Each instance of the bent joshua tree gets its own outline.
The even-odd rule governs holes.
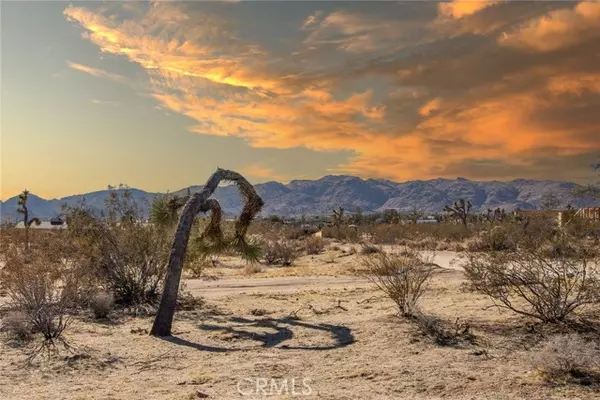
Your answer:
[[[246,234],[249,226],[254,217],[259,213],[264,203],[250,183],[239,173],[218,168],[208,180],[201,192],[192,194],[165,204],[169,207],[183,208],[181,212],[173,239],[161,301],[150,334],[156,336],[170,336],[184,261],[191,230],[196,215],[200,212],[211,212],[211,220],[201,236],[201,242],[207,252],[219,252],[229,248],[236,250],[246,258],[254,261],[258,259],[258,249],[253,246],[246,241]],[[243,209],[235,224],[235,233],[233,238],[225,238],[220,225],[222,212],[218,201],[210,198],[221,181],[230,181],[236,184],[245,202]]]

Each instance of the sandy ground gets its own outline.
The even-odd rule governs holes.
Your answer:
[[[226,295],[256,293],[291,293],[303,290],[320,290],[365,288],[370,286],[369,281],[365,278],[353,275],[358,261],[356,256],[336,258],[334,263],[330,262],[329,252],[324,255],[301,258],[295,266],[285,268],[277,267],[264,267],[262,272],[246,276],[240,266],[236,268],[209,268],[206,272],[210,279],[187,279],[184,287],[195,296],[203,296],[209,298],[220,297]],[[445,251],[443,252],[431,253],[432,261],[443,269],[454,270],[462,270],[457,258],[458,254],[454,252]],[[238,260],[228,258],[223,263],[235,264]]]
[[[28,350],[0,342],[0,399],[70,399],[142,399],[147,400],[208,398],[221,399],[519,399],[600,399],[598,389],[574,385],[552,386],[545,384],[531,367],[530,358],[550,332],[528,321],[494,309],[483,309],[490,304],[488,298],[465,291],[462,273],[450,264],[452,254],[445,254],[437,262],[448,261],[448,266],[435,276],[422,303],[424,313],[438,316],[449,323],[468,324],[475,339],[450,346],[440,346],[419,332],[413,324],[397,317],[394,305],[363,279],[337,272],[338,278],[323,269],[340,267],[341,262],[317,264],[307,256],[298,262],[301,267],[289,267],[292,277],[285,277],[285,268],[277,268],[275,276],[260,278],[271,270],[248,276],[233,268],[217,280],[186,280],[186,290],[205,298],[205,304],[196,310],[177,312],[173,338],[159,339],[146,335],[153,318],[135,318],[116,314],[108,321],[98,322],[85,315],[76,318],[65,336],[73,348],[47,360],[38,357],[31,366],[25,361]],[[354,257],[343,257],[346,269],[359,261]],[[298,276],[297,268],[309,267],[310,276]]]

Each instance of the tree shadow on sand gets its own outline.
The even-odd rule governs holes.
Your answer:
[[[258,342],[262,348],[276,348],[284,350],[330,350],[343,347],[354,343],[355,339],[350,329],[343,326],[322,323],[318,324],[313,324],[299,321],[293,318],[267,318],[251,319],[240,317],[232,317],[227,319],[218,319],[213,323],[203,323],[198,326],[200,330],[214,332],[221,332],[231,334],[233,338],[246,339]],[[293,346],[284,343],[294,338],[294,328],[303,328],[328,333],[333,341],[329,344],[304,346]],[[218,352],[227,352],[256,349],[256,346],[233,348],[209,346],[194,343],[184,339],[172,336],[162,339],[174,344],[190,347],[201,351]],[[257,332],[250,329],[266,328],[269,332]]]

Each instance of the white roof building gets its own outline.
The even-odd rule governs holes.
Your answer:
[[[54,225],[49,221],[41,221],[41,222],[40,226],[35,223],[31,224],[30,228],[33,229],[67,229],[67,225],[68,224],[64,223],[60,225]],[[15,227],[19,229],[24,229],[25,227],[24,222],[20,221]]]

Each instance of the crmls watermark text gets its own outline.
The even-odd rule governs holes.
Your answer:
[[[311,382],[311,378],[281,378],[277,379],[273,378],[244,378],[237,382],[237,392],[244,396],[274,396],[278,395],[305,396],[310,396],[312,393]]]

